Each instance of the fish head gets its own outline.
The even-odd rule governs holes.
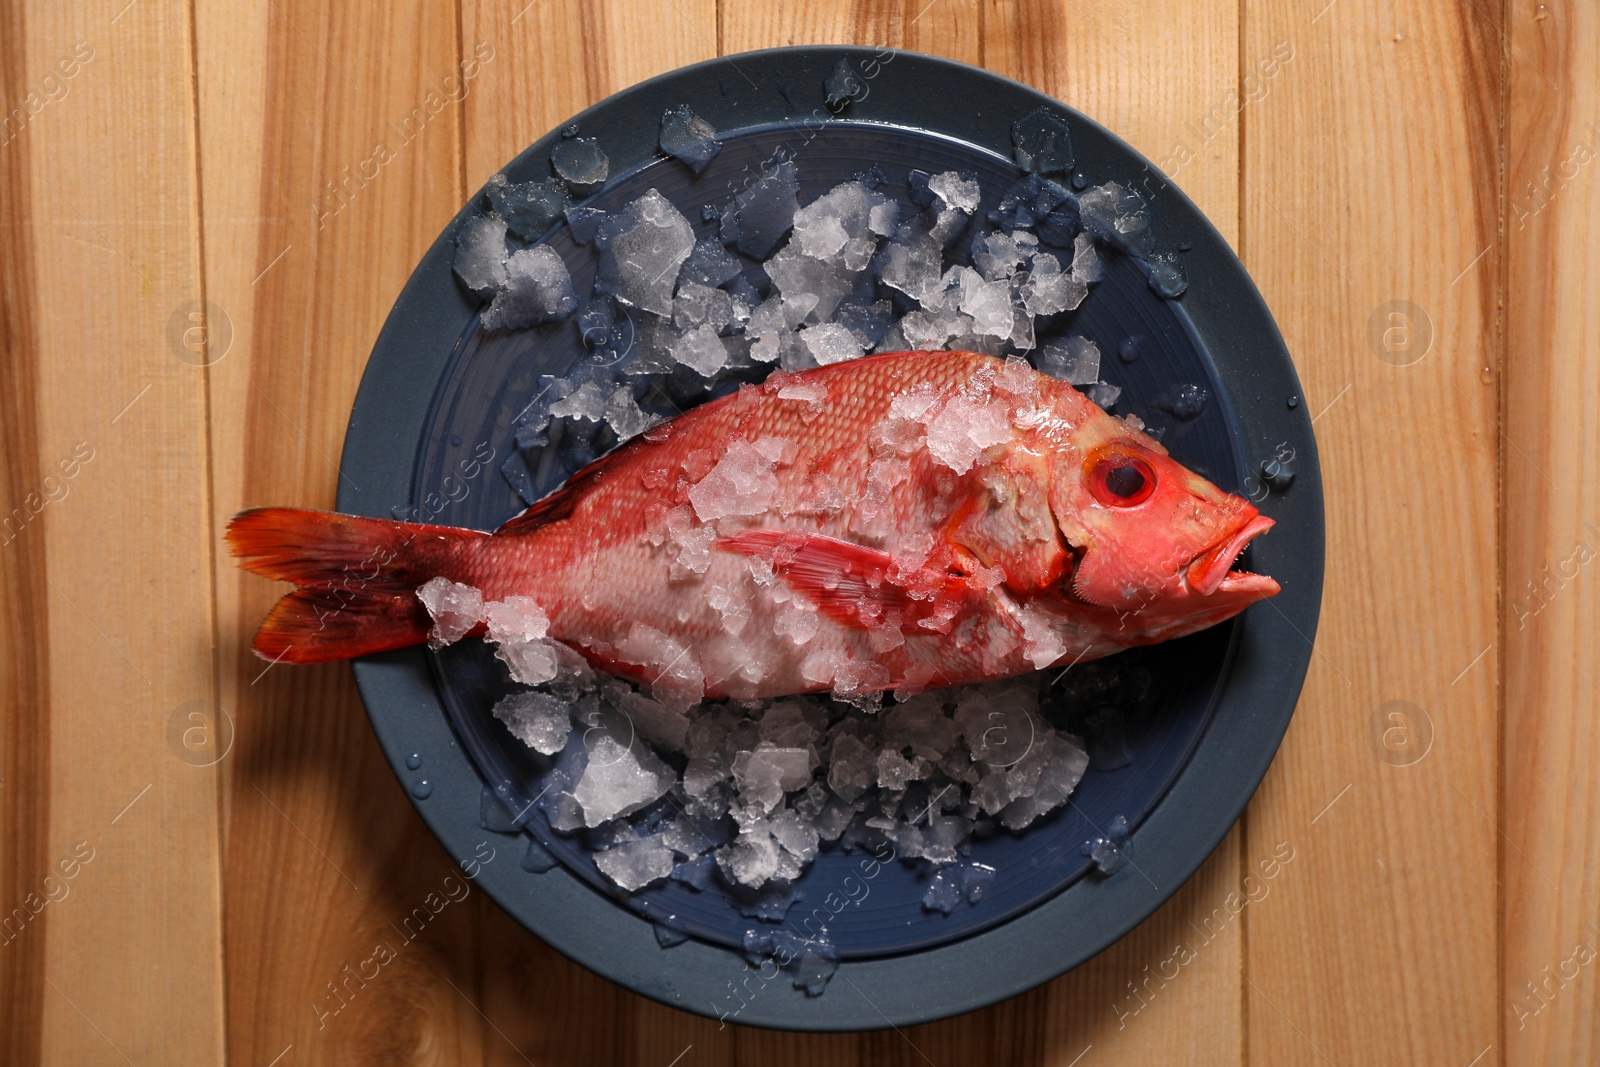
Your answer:
[[[1075,559],[1069,576],[1063,583],[1065,596],[1122,614],[1139,613],[1138,629],[1154,641],[1194,631],[1231,617],[1252,603],[1278,593],[1280,586],[1272,578],[1231,569],[1250,541],[1275,524],[1247,500],[1223,490],[1171,458],[1157,441],[1085,402],[1093,410],[1076,422],[1067,447],[1053,449],[1050,482],[1050,510]]]

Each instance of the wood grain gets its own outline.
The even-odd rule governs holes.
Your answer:
[[[1329,6],[1246,1],[1244,62],[1286,46],[1294,57],[1264,96],[1244,109],[1242,255],[1283,329],[1316,420],[1328,515],[1327,587],[1310,675],[1288,736],[1248,815],[1252,840],[1288,840],[1301,853],[1285,905],[1250,916],[1245,967],[1249,1058],[1255,1063],[1441,1063],[1498,1063],[1496,896],[1497,711],[1495,658],[1478,654],[1496,641],[1496,542],[1499,235],[1499,32],[1472,7],[1342,0]],[[1409,700],[1418,710],[1397,721],[1379,706]],[[1409,301],[1397,321],[1384,308],[1390,301]],[[1422,749],[1422,729],[1431,722],[1431,749]]]
[[[464,82],[454,8],[415,1],[363,10],[332,3],[269,0],[241,14],[233,4],[197,4],[201,148],[209,298],[235,320],[235,349],[212,369],[211,448],[215,459],[215,529],[243,506],[276,501],[330,507],[341,476],[337,463],[351,401],[373,339],[411,267],[457,208],[460,94],[507,65],[498,55]],[[415,816],[377,747],[347,669],[273,670],[247,652],[252,618],[268,608],[277,591],[238,572],[224,553],[218,562],[223,705],[236,721],[237,741],[225,767],[229,1060],[236,1063],[445,1063],[476,1062],[484,1056],[485,1028],[475,1003],[480,914],[471,898],[451,903],[420,931],[402,921],[460,872]]]
[[[715,5],[707,0],[605,0],[546,0],[528,7],[524,0],[465,0],[462,6],[463,46],[482,40],[500,41],[506,56],[503,76],[488,80],[464,102],[464,187],[472,191],[540,136],[592,104],[642,79],[717,55]],[[717,1038],[717,1023],[655,1004],[593,975],[543,944],[493,905],[484,904],[485,946],[496,946],[481,957],[479,980],[484,991],[483,1010],[499,1033],[485,1039],[486,1063],[511,1065],[524,1062],[667,1064],[692,1045],[696,1064],[713,1064],[730,1049],[728,1029]],[[567,57],[562,63],[543,60],[551,54]]]
[[[1596,80],[1600,17],[1591,4],[1515,6],[1508,31],[1507,313],[1504,403],[1507,455],[1503,456],[1505,749],[1503,866],[1504,902],[1503,1023],[1507,1064],[1591,1063],[1600,1058],[1600,908],[1594,890],[1600,866],[1600,791],[1594,769],[1600,759],[1600,728],[1593,713],[1600,680],[1592,639],[1600,622],[1600,584],[1592,563],[1600,547],[1600,312],[1593,301],[1600,253],[1600,185],[1595,176],[1600,149],[1600,90]]]
[[[1592,299],[1600,250],[1600,17],[1584,5],[1281,0],[1131,6],[1107,0],[776,0],[466,0],[346,6],[330,0],[148,0],[49,5],[0,0],[0,730],[0,909],[24,909],[0,935],[0,1059],[7,1063],[448,1064],[1117,1064],[1589,1063],[1600,1059],[1600,807],[1593,643],[1600,601],[1588,556],[1600,553],[1600,315]],[[245,647],[277,590],[236,570],[218,542],[228,516],[252,503],[333,504],[347,413],[374,337],[413,264],[470,192],[542,133],[604,96],[678,65],[749,49],[822,41],[909,48],[986,66],[1067,101],[1128,140],[1174,179],[1241,253],[1284,331],[1316,419],[1329,513],[1329,583],[1309,680],[1283,749],[1245,818],[1189,884],[1129,936],[1077,971],[996,1007],[927,1026],[859,1035],[788,1035],[711,1022],[637,997],[565,960],[473,890],[412,936],[403,919],[460,870],[419,821],[379,751],[345,667],[266,669]],[[1174,981],[1150,975],[1252,872],[1287,851],[1267,893],[1205,943]],[[370,981],[355,971],[383,945],[393,956]]]
[[[18,873],[31,894],[52,899],[18,958],[35,968],[22,976],[20,1038],[43,1063],[209,1062],[222,1056],[221,938],[215,777],[184,762],[169,745],[169,722],[187,703],[212,697],[211,604],[204,373],[168,342],[169,321],[200,291],[190,39],[185,4],[153,0],[125,13],[120,5],[38,6],[10,19],[19,76],[38,108],[18,97],[30,119],[6,149],[32,254],[5,269],[29,274],[8,289],[18,327],[31,332],[8,374],[37,408],[22,468],[52,500],[18,547],[31,568],[20,583],[32,638],[56,654],[24,656],[18,666],[23,698],[48,702],[19,716],[20,731],[48,707],[49,726],[17,744],[39,762],[18,775],[18,792],[49,788],[48,804],[19,797],[20,813],[39,822],[23,831],[31,868]],[[180,1004],[184,1026],[163,1021]],[[118,151],[101,151],[114,130]]]
[[[1037,87],[1109,126],[1178,183],[1231,243],[1238,233],[1240,139],[1237,117],[1229,112],[1212,121],[1207,116],[1236,89],[1239,33],[1237,5],[1218,2],[1168,5],[1135,13],[1120,3],[990,3],[985,10],[984,64],[991,69]],[[1022,998],[1044,1036],[1039,1062],[1066,1063],[1086,1048],[1111,1062],[1236,1063],[1242,1057],[1243,1021],[1239,973],[1249,910],[1197,946],[1195,931],[1242,881],[1257,857],[1247,853],[1243,824],[1232,831],[1198,873],[1164,908],[1090,964]],[[1194,945],[1198,958],[1168,983],[1160,974],[1180,944]],[[1192,157],[1177,150],[1188,141],[1197,141]],[[1191,131],[1204,125],[1207,140],[1201,144]],[[1031,1062],[995,1054],[995,1062]],[[1009,1044],[1016,1029],[997,1031]]]
[[[23,11],[8,4],[0,7],[0,100],[24,102],[24,122],[8,112],[0,129],[0,348],[0,504],[0,642],[0,878],[0,937],[5,940],[0,965],[0,1040],[8,1063],[39,1063],[43,1012],[45,942],[50,923],[49,908],[38,904],[41,880],[53,863],[48,852],[50,720],[50,645],[37,637],[49,616],[44,525],[49,497],[39,439],[37,290],[33,282],[31,143],[26,123],[28,52]]]

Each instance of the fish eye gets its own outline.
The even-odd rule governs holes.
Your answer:
[[[1128,454],[1111,454],[1092,460],[1089,475],[1089,485],[1092,493],[1101,503],[1115,507],[1131,507],[1143,503],[1154,491],[1157,479],[1154,469],[1142,459]]]

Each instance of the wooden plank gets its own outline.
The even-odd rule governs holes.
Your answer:
[[[211,369],[216,528],[244,505],[333,506],[347,416],[369,349],[404,280],[458,205],[460,98],[507,66],[501,55],[482,62],[469,81],[460,66],[455,9],[419,1],[360,10],[317,0],[267,0],[242,7],[209,1],[196,4],[207,295],[235,325],[233,349]],[[225,761],[229,1059],[241,1064],[478,1062],[486,1030],[475,1003],[479,917],[471,888],[418,819],[380,752],[345,665],[269,669],[247,651],[253,629],[280,590],[240,572],[224,554],[217,562],[222,703],[237,727],[233,752]]]
[[[462,46],[468,52],[480,41],[490,41],[505,57],[496,77],[484,79],[464,101],[464,171],[458,196],[460,201],[527,146],[590,105],[643,79],[716,55],[715,0],[607,0],[598,4],[577,0],[464,0],[461,7]],[[485,1017],[483,1046],[486,1063],[511,1065],[532,1062],[668,1064],[691,1046],[695,1064],[715,1065],[730,1055],[732,1030],[655,1003],[629,993],[558,954],[487,901],[483,904],[480,982]]]
[[[1045,91],[1100,122],[1147,157],[1195,202],[1231,243],[1238,233],[1240,112],[1254,102],[1240,103],[1239,69],[1258,64],[1258,56],[1239,56],[1238,6],[1210,0],[1198,5],[1171,3],[1136,8],[1100,0],[1083,4],[1036,2],[1021,4],[990,3],[985,12],[984,66]],[[1264,96],[1285,67],[1271,77],[1257,76]]]
[[[1171,4],[1133,9],[1114,3],[989,4],[985,7],[984,65],[1036,87],[1098,120],[1151,160],[1198,205],[1229,242],[1238,243],[1240,128],[1238,114],[1239,34],[1237,5],[1213,1],[1200,4]],[[992,1009],[997,1055],[1011,1062],[1069,1064],[1080,1054],[1097,1062],[1242,1063],[1242,1008],[1239,977],[1245,931],[1258,908],[1252,904],[1237,921],[1218,922],[1214,915],[1234,893],[1272,891],[1251,865],[1272,859],[1273,840],[1257,844],[1236,826],[1194,878],[1149,920],[1087,965],[1009,1004]],[[1261,908],[1279,906],[1261,895]]]
[[[462,40],[469,50],[477,40],[503,47],[510,60],[466,100],[466,192],[475,189],[524,148],[586,107],[641,80],[717,55],[715,0],[537,0],[461,0]]]
[[[1135,26],[1117,5],[923,3],[843,6],[724,3],[722,20],[724,49],[735,51],[778,43],[849,42],[909,48],[976,63],[1027,82],[1104,121],[1156,161],[1171,157],[1189,125],[1206,119],[1196,101],[1223,101],[1237,80],[1237,9],[1221,3],[1193,4],[1140,18]],[[855,1041],[820,1037],[806,1060],[855,1055],[865,1062],[923,1063],[923,1055],[978,1061],[1067,1064],[1088,1048],[1129,1061],[1220,1063],[1239,1061],[1241,1036],[1238,974],[1242,924],[1221,931],[1184,975],[1145,1002],[1131,997],[1127,988],[1171,956],[1177,943],[1236,887],[1241,873],[1240,834],[1232,832],[1199,875],[1151,920],[1088,966],[1016,1001],[931,1026],[868,1035]],[[1229,116],[1173,176],[1230,239],[1237,230],[1238,123]],[[741,1060],[768,1059],[787,1044],[776,1038],[741,1034]]]
[[[724,0],[719,6],[722,53],[730,54],[762,48],[814,44],[855,44],[904,49],[938,55],[974,64],[980,63],[983,16],[980,0],[866,0],[846,4],[811,3],[800,0],[762,3],[757,0]]]
[[[0,115],[0,277],[0,509],[0,694],[0,909],[0,941],[0,1058],[13,1063],[37,1063],[43,1034],[45,945],[51,915],[42,881],[54,861],[49,849],[50,649],[38,636],[51,611],[46,575],[44,524],[60,473],[40,449],[38,392],[40,340],[34,265],[29,93],[43,115],[47,96],[34,88],[21,7],[0,4],[0,100],[23,111]]]
[[[975,64],[981,56],[981,15],[978,3],[967,0],[944,0],[932,5],[914,0],[880,3],[818,4],[797,0],[766,2],[759,0],[722,0],[718,7],[722,54],[734,54],[760,48],[812,44],[863,44],[928,52]],[[860,1062],[877,1063],[880,1056],[897,1054],[902,1045],[885,1043],[880,1035],[800,1035],[734,1027],[734,1062],[745,1064],[797,1065],[824,1062],[845,1067]],[[980,1021],[977,1027],[987,1034],[987,1024]],[[969,1028],[959,1027],[958,1034],[965,1035]]]
[[[1600,749],[1593,699],[1600,688],[1592,636],[1600,622],[1600,585],[1590,564],[1600,552],[1600,480],[1595,465],[1600,433],[1600,311],[1594,303],[1600,245],[1600,185],[1594,176],[1600,148],[1600,90],[1597,85],[1600,14],[1590,4],[1558,3],[1513,10],[1508,43],[1507,349],[1504,380],[1506,453],[1503,461],[1504,585],[1504,837],[1501,847],[1504,915],[1503,1024],[1507,1064],[1593,1063],[1600,1055],[1600,902],[1593,896],[1600,865],[1600,789],[1594,772]]]
[[[6,130],[7,212],[32,250],[4,267],[29,276],[7,282],[8,384],[29,392],[10,401],[21,418],[7,433],[27,433],[8,479],[28,478],[49,504],[18,536],[13,564],[34,567],[14,587],[30,617],[5,688],[39,704],[23,709],[10,728],[38,734],[8,738],[7,808],[40,821],[15,845],[12,887],[52,901],[19,937],[11,979],[21,984],[8,1039],[19,1062],[215,1062],[223,1045],[215,775],[185,763],[169,744],[169,724],[188,702],[211,697],[209,524],[203,371],[168,341],[169,322],[200,291],[188,6],[153,0],[134,11],[114,2],[76,8],[38,6],[7,15],[6,66],[38,108],[7,91],[27,120]],[[166,1006],[185,1004],[185,1026],[164,1025]]]
[[[1327,502],[1327,586],[1312,668],[1287,740],[1250,811],[1251,840],[1289,840],[1300,857],[1282,904],[1250,916],[1245,967],[1249,1059],[1257,1063],[1499,1063],[1496,902],[1496,656],[1496,513],[1499,244],[1499,32],[1484,4],[1246,1],[1244,61],[1287,47],[1294,57],[1265,98],[1245,109],[1242,249],[1297,361],[1316,426]]]

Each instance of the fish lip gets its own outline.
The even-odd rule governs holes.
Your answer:
[[[1191,592],[1207,597],[1225,586],[1231,591],[1251,592],[1271,586],[1271,593],[1278,590],[1278,584],[1269,577],[1231,570],[1233,563],[1252,540],[1276,524],[1273,519],[1257,514],[1237,530],[1201,553],[1186,566],[1184,575]]]
[[[1281,591],[1281,586],[1276,580],[1268,576],[1247,572],[1229,570],[1217,588],[1217,592],[1237,596],[1244,596],[1253,599],[1262,599],[1275,595]]]

